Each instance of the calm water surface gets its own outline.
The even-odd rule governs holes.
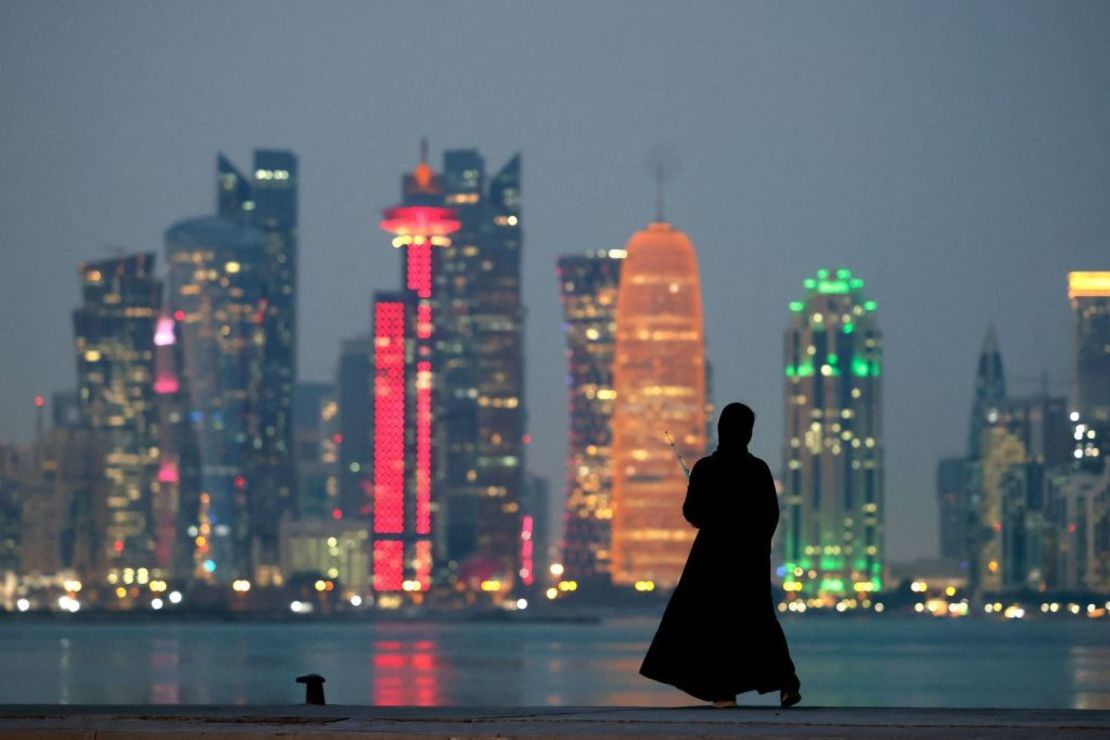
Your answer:
[[[117,625],[12,621],[0,622],[0,703],[153,704],[293,704],[303,702],[303,688],[292,679],[310,671],[325,675],[328,703],[394,705],[677,705],[696,703],[677,691],[639,677],[636,670],[656,623],[650,618],[608,620],[598,625],[388,623],[372,624],[306,623],[283,624],[141,623]],[[784,621],[808,705],[1110,708],[1110,625],[1102,621],[998,622],[888,618],[879,620],[797,619]],[[743,697],[743,703],[772,703],[775,695]]]

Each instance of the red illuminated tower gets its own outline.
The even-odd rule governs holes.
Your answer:
[[[402,291],[375,296],[373,315],[374,357],[374,471],[373,500],[366,510],[373,520],[373,587],[378,593],[426,591],[430,583],[433,551],[432,502],[434,421],[433,416],[434,363],[433,348],[436,305],[434,273],[438,261],[433,248],[450,245],[450,237],[461,225],[453,209],[445,207],[442,183],[427,161],[427,147],[423,143],[421,162],[402,179],[403,203],[385,210],[380,227],[394,235],[392,246],[405,249]]]

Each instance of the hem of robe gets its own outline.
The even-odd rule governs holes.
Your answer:
[[[733,699],[738,695],[752,691],[756,691],[760,694],[765,694],[776,691],[780,691],[788,685],[795,682],[790,680],[781,680],[765,682],[752,682],[738,683],[720,691],[712,690],[707,686],[696,681],[683,678],[666,678],[659,675],[653,675],[641,667],[639,673],[649,679],[672,686],[698,699],[709,702]],[[731,691],[733,686],[737,687],[735,691]]]

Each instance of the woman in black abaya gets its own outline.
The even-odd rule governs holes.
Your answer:
[[[770,577],[770,543],[780,515],[772,476],[765,462],[747,452],[755,421],[754,411],[744,404],[731,403],[722,410],[718,423],[718,450],[697,462],[691,472],[682,514],[698,531],[682,574],[641,667],[641,675],[673,686],[717,706],[735,706],[736,694],[754,690],[763,693],[779,690],[781,706],[791,706],[800,700],[800,684],[772,601]]]

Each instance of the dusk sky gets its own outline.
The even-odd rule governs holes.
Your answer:
[[[70,313],[79,300],[77,265],[122,250],[164,253],[163,233],[174,221],[214,211],[216,154],[222,150],[246,170],[254,147],[290,148],[300,157],[300,378],[331,380],[341,339],[368,332],[370,293],[399,284],[399,255],[376,225],[381,209],[398,201],[400,174],[417,163],[420,136],[428,136],[437,170],[443,148],[478,147],[493,171],[517,150],[523,156],[524,298],[527,308],[529,467],[551,479],[553,495],[562,500],[565,427],[564,361],[555,261],[560,254],[620,246],[653,216],[654,186],[644,163],[652,151],[673,151],[681,167],[666,188],[666,215],[698,248],[716,403],[744,399],[760,414],[753,450],[779,469],[783,406],[782,334],[803,279],[822,267],[848,267],[865,280],[885,335],[884,402],[888,551],[894,561],[936,554],[935,471],[938,457],[964,452],[976,354],[990,321],[997,327],[1012,392],[1037,393],[1044,370],[1052,392],[1071,395],[1071,344],[1066,272],[1110,267],[1110,2],[763,3],[65,2],[2,0],[0,19],[0,440],[27,442],[33,433],[32,397],[76,386]]]

